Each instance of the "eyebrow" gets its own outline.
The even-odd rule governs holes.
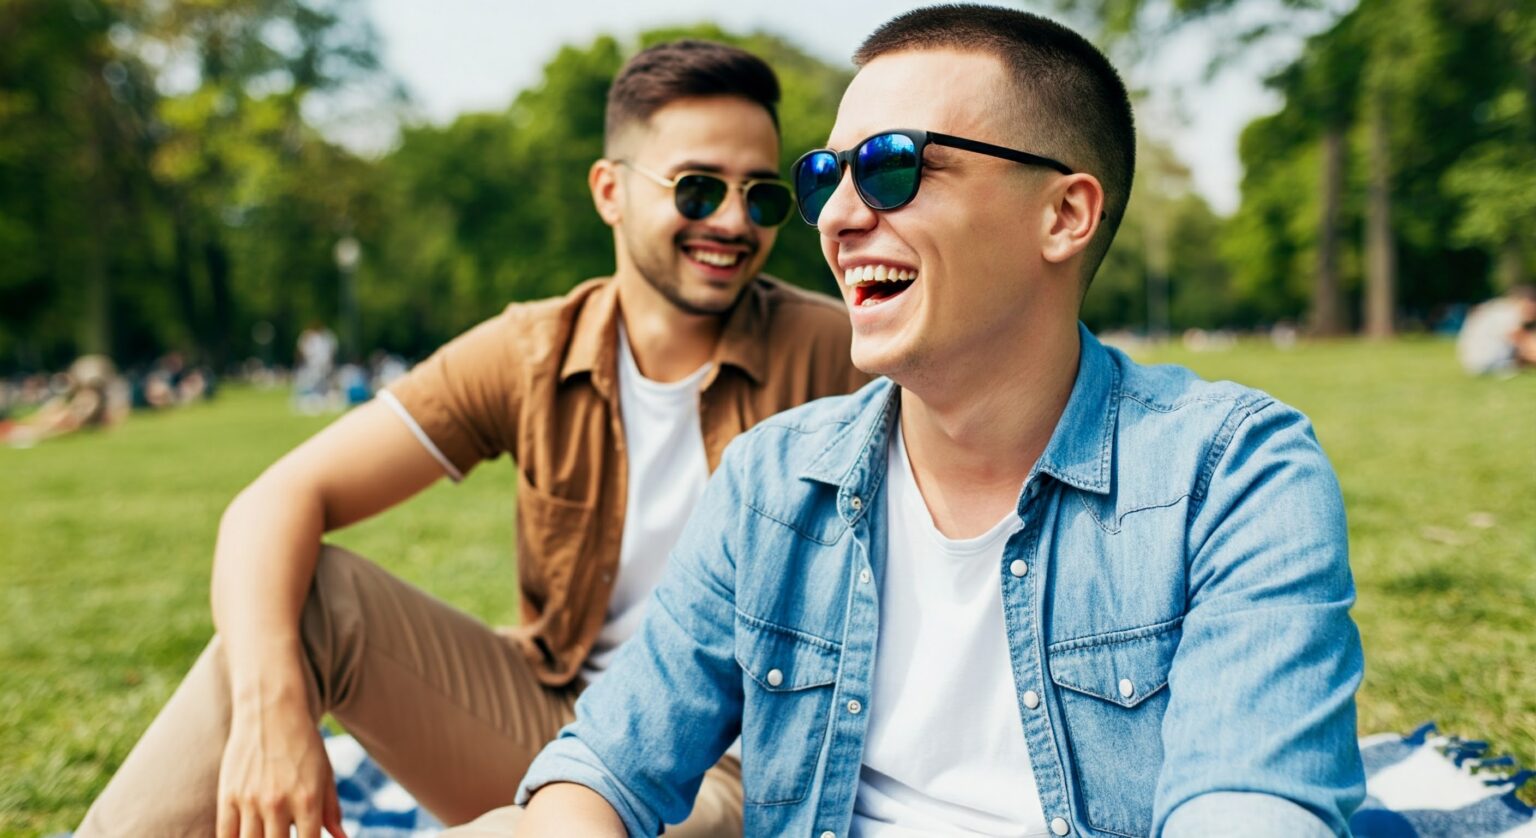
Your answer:
[[[673,177],[682,172],[693,171],[721,175],[725,174],[724,168],[718,165],[696,161],[686,161],[668,169],[668,174]],[[776,170],[768,169],[756,169],[748,172],[746,176],[749,179],[776,179],[780,177],[780,173]]]

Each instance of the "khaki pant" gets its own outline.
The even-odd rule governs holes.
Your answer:
[[[536,754],[572,717],[577,688],[552,689],[538,682],[521,651],[490,628],[385,572],[373,563],[338,548],[325,547],[301,619],[310,714],[317,721],[329,711],[382,767],[443,823],[458,825],[492,812],[473,828],[487,834],[511,835],[519,810],[491,812],[510,805],[519,782]],[[77,836],[208,836],[214,832],[219,767],[230,724],[231,704],[223,647],[217,635],[87,814]],[[693,813],[685,824],[667,829],[668,836],[741,836],[742,798],[739,767],[729,756],[707,774]]]

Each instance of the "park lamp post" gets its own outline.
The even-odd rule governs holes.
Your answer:
[[[338,317],[343,363],[357,359],[357,308],[355,288],[355,272],[361,257],[360,243],[352,235],[345,235],[335,244],[334,257],[339,273],[339,300]]]

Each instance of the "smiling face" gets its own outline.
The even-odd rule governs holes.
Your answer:
[[[663,106],[616,144],[614,156],[670,180],[687,171],[717,174],[732,184],[725,205],[707,218],[692,221],[678,212],[672,191],[630,167],[603,160],[594,167],[592,185],[600,212],[616,233],[618,276],[637,275],[679,309],[695,314],[722,314],[730,309],[747,283],[760,272],[776,238],[777,230],[755,226],[748,217],[744,196],[736,184],[748,178],[778,178],[779,141],[771,117],[763,107],[739,96],[681,98]]]
[[[926,150],[920,187],[913,202],[893,212],[876,212],[861,203],[847,174],[819,217],[824,256],[840,282],[853,325],[852,361],[867,373],[888,375],[902,384],[924,370],[957,369],[952,365],[982,363],[1003,344],[1016,345],[1041,318],[1075,316],[1078,286],[1042,256],[1042,243],[1052,226],[1049,211],[1054,191],[1046,188],[1063,177],[1051,171],[962,150],[932,145]],[[922,129],[1047,154],[1051,149],[1029,148],[1018,134],[1019,104],[1001,63],[989,54],[945,49],[894,52],[874,59],[859,72],[844,95],[828,146],[849,149],[874,134],[895,129]]]

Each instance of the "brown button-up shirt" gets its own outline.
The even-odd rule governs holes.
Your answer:
[[[543,682],[556,687],[570,682],[577,674],[603,624],[619,564],[626,500],[627,466],[617,384],[618,294],[612,279],[596,279],[580,285],[564,297],[513,305],[450,342],[390,387],[383,399],[404,418],[449,474],[458,480],[478,463],[508,452],[518,468],[517,537],[522,624],[512,632]],[[725,325],[699,398],[701,429],[710,472],[716,468],[724,448],[736,436],[768,416],[816,398],[852,392],[868,379],[849,362],[850,326],[843,302],[761,277],[749,285]]]

